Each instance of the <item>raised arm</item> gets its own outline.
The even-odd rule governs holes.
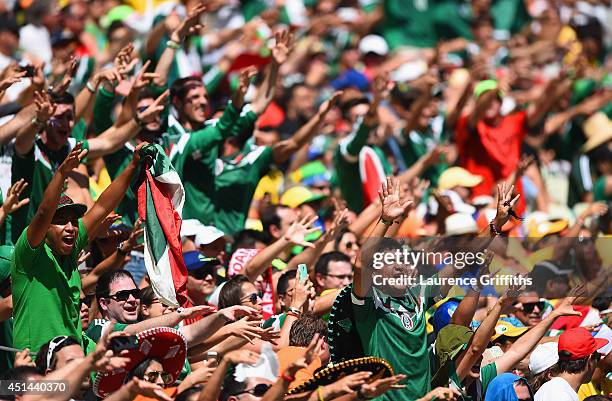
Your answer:
[[[45,239],[49,226],[50,226],[58,204],[65,180],[70,172],[74,169],[78,167],[81,161],[87,155],[87,150],[82,150],[82,144],[78,143],[73,149],[60,166],[48,185],[44,193],[42,201],[35,215],[27,228],[27,238],[29,245],[33,248],[37,248]]]
[[[536,101],[529,106],[527,110],[527,123],[530,128],[536,127],[559,99],[557,96],[551,96],[551,94],[556,92],[557,87],[564,86],[567,91],[572,85],[563,85],[567,77],[563,71],[557,77],[549,81],[545,86],[545,88]]]
[[[56,107],[52,102],[49,96],[46,92],[35,92],[34,97],[35,113],[33,118],[23,124],[16,132],[15,151],[19,156],[24,156],[30,153],[34,145],[34,141],[37,133],[42,129],[54,112]]]
[[[290,158],[295,152],[311,141],[315,134],[319,133],[318,129],[328,113],[335,107],[338,102],[341,92],[336,92],[333,96],[321,105],[313,117],[290,138],[273,145],[273,155],[275,163],[279,164],[284,162]]]
[[[16,211],[23,206],[29,203],[29,198],[27,198],[20,200],[19,199],[22,193],[29,184],[23,179],[21,179],[16,182],[10,187],[2,205],[0,209],[0,226],[4,223],[8,215]]]
[[[176,50],[180,48],[185,39],[191,34],[198,31],[203,27],[199,23],[200,16],[205,12],[206,6],[201,3],[189,12],[189,14],[170,35],[170,39],[156,66],[155,73],[159,75],[154,80],[155,84],[160,87],[164,87],[167,85],[168,75],[172,65],[175,56]]]
[[[198,344],[222,328],[225,323],[234,321],[243,316],[254,316],[258,313],[253,309],[245,306],[238,305],[219,310],[215,313],[211,314],[196,322],[186,326],[181,327],[180,330],[185,336],[189,344]]]

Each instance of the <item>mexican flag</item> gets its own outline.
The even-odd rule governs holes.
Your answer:
[[[140,152],[143,160],[143,169],[142,180],[138,188],[138,211],[144,227],[144,251],[146,268],[151,281],[151,286],[162,303],[176,307],[189,305],[186,288],[187,272],[183,259],[180,234],[182,210],[185,198],[185,193],[181,180],[161,146],[156,144],[143,147]]]

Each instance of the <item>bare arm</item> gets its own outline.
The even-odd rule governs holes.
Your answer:
[[[536,127],[553,106],[558,100],[558,95],[560,95],[556,90],[558,86],[563,85],[563,80],[565,79],[564,74],[560,74],[557,78],[550,80],[546,85],[544,90],[536,101],[529,106],[527,110],[527,123],[530,128]],[[567,91],[572,85],[565,87]],[[556,96],[551,96],[551,93],[556,93]]]

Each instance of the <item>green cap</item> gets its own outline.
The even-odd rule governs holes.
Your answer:
[[[101,24],[104,28],[108,28],[113,22],[118,21],[124,21],[136,11],[133,8],[127,5],[120,5],[111,9],[101,20]]]
[[[0,283],[7,279],[10,275],[11,270],[12,256],[14,248],[13,246],[6,245],[2,245],[0,248]]]
[[[450,371],[454,360],[461,351],[465,350],[474,332],[468,327],[453,324],[449,324],[440,330],[436,339],[435,346],[435,352],[439,368],[432,380],[432,386],[447,386],[449,378],[454,372]]]
[[[498,96],[503,97],[504,93],[500,90],[499,90],[497,81],[495,80],[489,79],[491,80],[485,80],[478,82],[475,86],[474,91],[474,95],[477,100],[483,93],[484,93],[491,90],[498,90]]]

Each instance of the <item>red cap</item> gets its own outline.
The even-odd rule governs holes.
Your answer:
[[[608,340],[600,338],[594,338],[589,331],[582,327],[577,327],[565,331],[559,336],[558,349],[560,359],[569,360],[575,360],[585,358],[591,355],[599,349],[608,344]],[[565,350],[569,355],[563,355]]]

